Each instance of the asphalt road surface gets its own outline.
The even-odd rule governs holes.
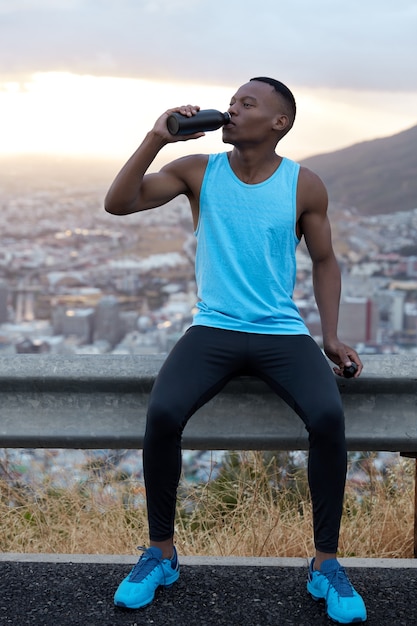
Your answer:
[[[113,606],[113,594],[121,579],[128,573],[130,566],[125,563],[69,562],[58,563],[4,560],[0,560],[0,624],[48,626],[116,626],[121,625],[180,626],[316,626],[332,624],[325,614],[323,603],[314,602],[306,591],[306,567],[262,566],[232,566],[219,564],[197,565],[182,565],[180,579],[172,588],[158,590],[155,600],[149,607],[135,611],[124,610]],[[373,567],[369,560],[370,566],[349,568],[348,573],[357,590],[363,595],[367,606],[369,626],[417,626],[417,567]]]

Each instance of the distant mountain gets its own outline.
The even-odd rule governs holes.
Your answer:
[[[362,215],[371,215],[410,210],[417,207],[417,125],[409,129],[393,136],[360,143],[331,153],[321,154],[305,159],[301,163],[319,174],[327,186],[331,204],[353,207]],[[37,188],[54,185],[64,184],[74,189],[86,186],[100,184],[106,190],[123,163],[104,159],[49,156],[0,156],[0,168],[2,173],[0,187],[19,188],[30,186]]]
[[[408,210],[417,208],[417,125],[410,129],[390,137],[363,142],[341,150],[304,159],[301,163],[318,174],[327,186],[331,202],[357,208],[358,214],[371,215]]]

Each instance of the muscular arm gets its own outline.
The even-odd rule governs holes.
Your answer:
[[[107,212],[117,215],[125,215],[153,208],[164,204],[181,194],[189,195],[190,201],[198,188],[198,174],[201,170],[200,166],[205,159],[191,156],[176,160],[161,169],[158,173],[145,174],[162,148],[167,144],[172,142],[200,138],[203,133],[180,137],[170,135],[167,129],[166,122],[168,115],[173,111],[179,111],[184,114],[190,114],[197,111],[198,107],[187,106],[169,110],[158,119],[139,147],[118,173],[107,193],[105,200],[105,208]]]
[[[341,374],[344,366],[349,366],[353,360],[358,366],[357,377],[362,369],[362,364],[356,352],[338,339],[337,329],[341,288],[341,281],[340,270],[333,250],[330,225],[327,214],[328,199],[326,190],[321,180],[313,172],[301,167],[299,178],[297,200],[299,207],[299,227],[305,239],[313,263],[313,287],[321,321],[324,350],[326,354],[338,367],[334,372]]]

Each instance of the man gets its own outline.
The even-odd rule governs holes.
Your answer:
[[[229,103],[230,122],[222,130],[224,142],[233,145],[232,151],[214,155],[197,154],[174,160],[157,173],[145,174],[164,145],[181,140],[198,139],[203,133],[186,136],[171,136],[167,129],[167,116],[174,111],[190,117],[200,109],[190,105],[169,110],[163,114],[118,174],[108,192],[105,205],[107,212],[123,215],[159,207],[182,193],[189,198],[197,241],[196,274],[199,301],[193,323],[168,356],[156,380],[149,403],[143,454],[149,526],[150,545],[115,593],[115,605],[135,609],[152,603],[157,586],[171,586],[179,577],[178,557],[174,545],[174,523],[177,488],[181,469],[181,434],[189,418],[232,378],[243,373],[260,377],[302,418],[309,433],[308,475],[313,507],[313,522],[316,553],[310,564],[307,588],[314,599],[325,599],[329,617],[340,623],[365,622],[366,611],[362,598],[357,594],[336,558],[346,473],[346,452],[343,409],[335,378],[317,344],[313,341],[292,299],[296,273],[295,250],[303,236],[312,259],[314,291],[321,319],[324,350],[339,376],[354,363],[359,377],[363,367],[357,353],[338,339],[337,326],[340,292],[340,273],[332,246],[327,210],[327,191],[317,175],[276,153],[277,144],[293,125],[296,109],[293,93],[281,82],[261,76],[240,87]]]

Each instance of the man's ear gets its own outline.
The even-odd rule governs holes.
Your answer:
[[[282,132],[288,128],[290,122],[288,116],[284,114],[280,114],[276,119],[273,125],[273,130],[277,131]]]

